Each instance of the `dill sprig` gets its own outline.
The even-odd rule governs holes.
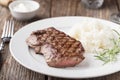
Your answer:
[[[95,57],[99,60],[100,60],[104,62],[104,64],[115,61],[117,60],[117,56],[120,52],[120,32],[119,34],[116,30],[112,30],[118,35],[118,39],[113,39],[115,38],[111,39],[110,38],[111,42],[115,45],[110,49],[105,49],[101,52],[97,52],[96,50],[97,55],[96,53]]]

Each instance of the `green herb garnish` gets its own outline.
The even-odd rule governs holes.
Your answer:
[[[104,62],[104,64],[115,61],[117,60],[117,56],[120,52],[120,32],[119,34],[116,30],[112,30],[118,35],[118,39],[110,39],[113,44],[114,44],[113,48],[109,49],[105,49],[101,52],[97,52],[96,50],[97,55],[96,53],[95,57],[99,60],[100,60]]]

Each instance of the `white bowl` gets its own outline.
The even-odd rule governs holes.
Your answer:
[[[26,1],[13,1],[13,2],[9,4],[9,8],[12,15],[12,16],[18,20],[28,20],[32,18],[36,15],[37,11],[40,7],[40,4],[39,3],[35,1],[28,0]],[[16,7],[17,7],[17,8],[16,9]]]

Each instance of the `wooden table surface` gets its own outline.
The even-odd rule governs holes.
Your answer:
[[[25,25],[34,21],[46,18],[62,16],[86,16],[100,18],[104,19],[109,20],[111,14],[119,12],[120,8],[120,0],[105,0],[104,4],[102,8],[96,10],[88,9],[83,6],[80,1],[82,0],[35,0],[38,1],[41,5],[41,7],[38,12],[35,18],[29,21],[20,22],[20,21],[15,20],[15,32],[21,28]],[[34,72],[24,67],[17,62],[15,60],[11,55],[9,49],[9,44],[7,44],[5,45],[5,49],[0,55],[0,80],[69,80],[71,79],[66,79],[51,77],[46,76],[42,74]],[[0,6],[0,36],[1,36],[5,19],[9,17],[12,17],[9,12],[8,8],[7,8]],[[120,80],[120,72],[119,72],[106,76],[96,78],[86,79],[77,79],[80,80]]]

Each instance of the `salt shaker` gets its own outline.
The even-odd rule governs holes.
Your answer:
[[[96,9],[101,7],[103,4],[104,0],[81,0],[82,3],[88,8]]]

